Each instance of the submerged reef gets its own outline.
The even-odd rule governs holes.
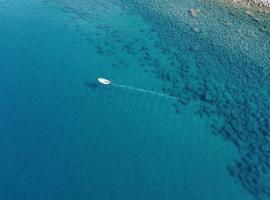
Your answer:
[[[164,92],[180,98],[179,104],[173,104],[177,111],[179,107],[197,101],[203,102],[197,113],[202,117],[216,116],[219,120],[212,120],[212,132],[235,144],[240,154],[240,158],[228,166],[228,172],[231,176],[257,199],[270,199],[270,91],[269,87],[270,57],[269,23],[261,16],[252,17],[243,10],[217,7],[215,4],[192,1],[186,2],[143,0],[126,1],[132,11],[141,15],[153,26],[162,42],[159,43],[159,48],[164,50],[166,54],[173,55],[176,60],[173,66],[165,66],[159,65],[156,71],[158,77],[162,80]]]

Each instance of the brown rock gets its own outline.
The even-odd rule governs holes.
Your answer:
[[[190,8],[190,13],[192,17],[197,17],[197,10],[192,8],[191,10]]]

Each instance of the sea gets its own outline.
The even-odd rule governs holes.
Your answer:
[[[211,0],[59,0],[0,0],[0,188],[0,199],[5,200],[196,200],[265,200],[270,198],[270,32],[270,16],[254,10]],[[111,85],[102,85],[98,81],[99,76],[111,81]]]

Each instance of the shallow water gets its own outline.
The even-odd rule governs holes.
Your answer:
[[[209,3],[165,1],[149,1],[89,0],[77,1],[71,0],[37,1],[0,1],[0,73],[1,77],[0,90],[0,149],[0,195],[1,199],[158,199],[251,200],[256,198],[265,199],[269,193],[269,161],[268,154],[269,110],[268,63],[269,41],[268,32],[258,30],[268,22],[254,24],[251,18],[245,18],[239,10],[225,10]],[[97,77],[107,77],[116,85],[125,87],[104,86],[97,83]],[[188,13],[189,7],[198,7],[202,10],[197,18],[193,19]],[[256,44],[252,44],[248,36],[251,29],[255,31]],[[232,24],[228,29],[223,22],[218,23],[222,16]],[[257,50],[255,55],[249,50],[253,48]],[[240,13],[234,16],[230,12]],[[243,34],[243,38],[236,34]]]

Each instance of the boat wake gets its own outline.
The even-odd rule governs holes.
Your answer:
[[[126,89],[133,90],[139,92],[150,94],[159,96],[163,97],[168,98],[179,100],[181,100],[178,97],[169,95],[162,93],[157,92],[149,90],[142,89],[138,88],[125,85],[118,84],[114,83],[111,83],[112,86],[114,86]]]

